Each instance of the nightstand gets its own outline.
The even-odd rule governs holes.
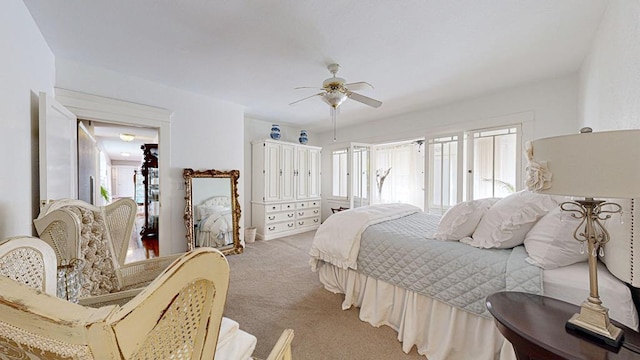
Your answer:
[[[640,334],[614,321],[615,325],[624,330],[624,338],[623,345],[618,349],[597,343],[580,334],[571,333],[565,329],[565,323],[573,314],[579,312],[579,307],[559,300],[537,295],[515,292],[500,292],[489,296],[487,300],[487,308],[494,318],[498,329],[505,338],[513,345],[518,360],[549,359],[579,359],[583,360],[632,359],[640,359]]]

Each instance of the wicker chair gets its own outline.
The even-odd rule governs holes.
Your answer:
[[[44,206],[34,224],[40,238],[48,243],[55,251],[59,265],[70,263],[74,259],[80,259],[82,266],[80,275],[82,286],[79,290],[80,304],[98,306],[106,304],[117,303],[121,304],[129,300],[139,292],[173,261],[180,255],[154,258],[125,264],[128,246],[134,229],[137,205],[132,199],[121,199],[109,205],[97,207],[79,200],[62,199],[52,202]]]
[[[0,348],[9,353],[9,358],[84,359],[213,359],[228,288],[229,268],[225,258],[219,251],[211,248],[201,248],[183,255],[169,267],[138,295],[123,306],[111,305],[99,308],[91,308],[69,302],[41,292],[0,275],[0,314]]]
[[[0,240],[0,274],[13,280],[52,295],[56,296],[56,269],[55,265],[56,261],[55,253],[51,247],[41,240],[37,238],[28,236],[18,236]]]

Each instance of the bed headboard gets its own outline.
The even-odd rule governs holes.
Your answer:
[[[227,208],[231,207],[231,198],[228,196],[217,196],[209,198],[203,201],[199,204],[195,206],[195,219],[200,220],[202,216],[201,215],[202,212],[201,209],[215,206],[219,206]]]
[[[640,203],[639,199],[610,199],[610,201],[615,202],[621,205],[623,210],[621,223],[620,215],[616,214],[606,221],[605,227],[610,232],[610,240],[604,249],[604,255],[601,259],[606,265],[609,271],[615,276],[621,280],[635,287],[640,287],[640,241],[636,222],[640,222]]]

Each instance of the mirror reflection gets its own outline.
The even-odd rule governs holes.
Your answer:
[[[235,254],[242,253],[243,249],[239,237],[239,220],[241,211],[238,200],[237,183],[239,175],[239,170],[224,171],[212,170],[197,171],[188,168],[183,170],[183,176],[185,180],[185,198],[186,202],[184,219],[187,232],[188,250],[198,247],[215,247],[225,254]]]

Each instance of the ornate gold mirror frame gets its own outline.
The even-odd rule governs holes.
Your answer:
[[[243,253],[243,247],[240,241],[239,222],[241,211],[238,199],[238,186],[239,170],[221,171],[212,169],[208,170],[197,171],[186,167],[183,171],[183,177],[185,181],[185,212],[184,217],[186,229],[187,249],[190,251],[197,247],[206,246],[218,248],[225,255]]]

